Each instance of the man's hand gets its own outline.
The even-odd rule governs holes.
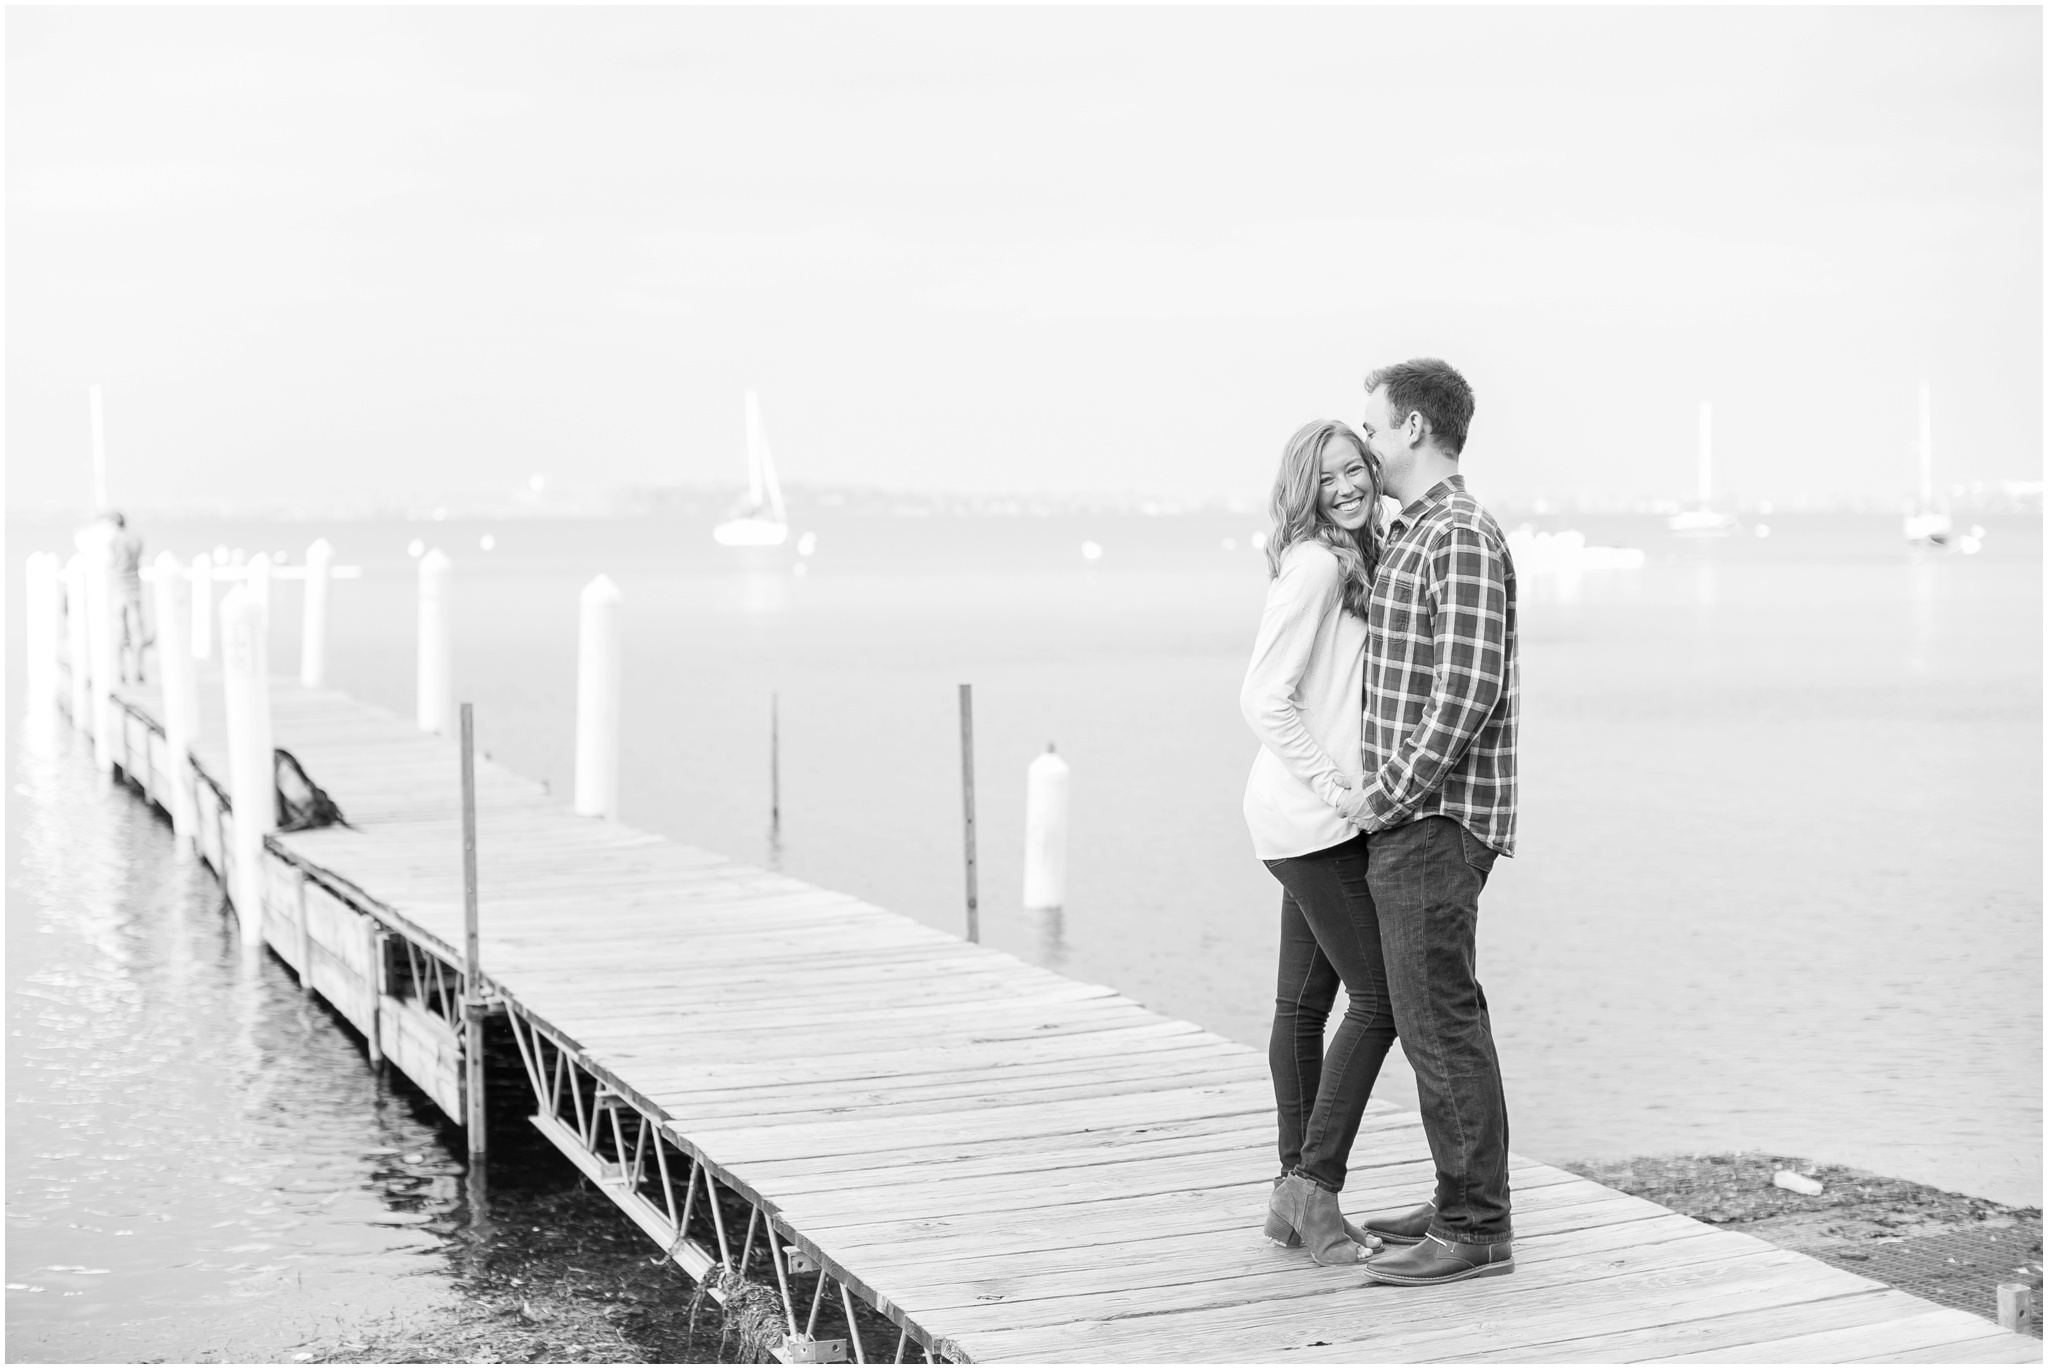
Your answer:
[[[1353,788],[1346,778],[1340,775],[1336,778],[1339,789],[1333,805],[1341,816],[1352,825],[1364,829],[1369,815],[1363,788]]]

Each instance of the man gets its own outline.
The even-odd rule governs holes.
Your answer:
[[[1441,360],[1421,359],[1382,368],[1368,376],[1363,433],[1381,465],[1382,486],[1404,506],[1391,525],[1369,603],[1363,754],[1365,784],[1345,814],[1367,833],[1367,884],[1378,913],[1390,1000],[1398,1035],[1416,1077],[1422,1118],[1437,1173],[1435,1197],[1414,1210],[1369,1217],[1364,1228],[1389,1246],[1364,1269],[1382,1283],[1428,1285],[1512,1272],[1506,1107],[1484,994],[1475,975],[1477,902],[1496,856],[1513,854],[1516,801],[1517,651],[1514,571],[1499,525],[1466,491],[1459,465],[1475,403],[1465,378]]]
[[[132,651],[134,682],[143,682],[143,652],[146,645],[142,600],[141,564],[144,547],[140,536],[126,527],[125,516],[118,510],[105,515],[111,527],[105,544],[109,567],[109,586],[120,634],[116,665],[123,681],[129,681],[129,659]]]

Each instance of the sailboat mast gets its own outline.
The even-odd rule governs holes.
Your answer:
[[[1699,405],[1698,434],[1698,500],[1703,507],[1710,504],[1712,496],[1712,404],[1708,401],[1702,400]]]
[[[749,501],[752,508],[759,511],[764,501],[763,459],[762,455],[765,444],[756,390],[748,389],[745,394],[749,481]]]
[[[1932,509],[1934,500],[1932,470],[1931,411],[1931,389],[1924,381],[1919,388],[1919,441],[1918,448],[1920,468],[1920,504],[1923,509]]]

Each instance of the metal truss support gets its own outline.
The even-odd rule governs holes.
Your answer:
[[[752,1307],[778,1309],[781,1345],[764,1347],[782,1363],[871,1363],[860,1325],[882,1318],[898,1328],[893,1362],[901,1363],[914,1345],[928,1364],[940,1357],[933,1340],[891,1307],[880,1306],[856,1275],[830,1261],[767,1202],[664,1127],[665,1116],[591,1068],[576,1046],[508,1000],[507,1013],[537,1108],[530,1121],[665,1251],[669,1258],[723,1306],[744,1300]],[[742,1206],[747,1213],[743,1228],[727,1224]]]

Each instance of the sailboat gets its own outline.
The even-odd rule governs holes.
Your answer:
[[[1951,515],[1936,508],[1932,472],[1931,419],[1931,391],[1924,383],[1920,388],[1919,456],[1920,466],[1919,501],[1904,516],[1904,536],[1909,543],[1937,546],[1947,546],[1954,530]]]
[[[1712,454],[1711,431],[1712,405],[1702,400],[1699,407],[1698,498],[1695,507],[1670,515],[1666,525],[1674,535],[1689,537],[1725,537],[1732,534],[1736,525],[1733,515],[1712,508]]]
[[[781,547],[789,536],[787,517],[755,391],[749,389],[745,396],[749,474],[749,492],[745,500],[729,511],[727,518],[713,528],[713,537],[720,545],[746,547]]]

